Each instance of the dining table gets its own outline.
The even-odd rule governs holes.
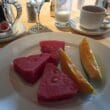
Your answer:
[[[28,20],[28,16],[26,2],[29,0],[18,0],[22,7],[22,13],[19,22],[24,25],[25,31],[14,39],[8,41],[0,42],[0,110],[110,110],[110,60],[109,62],[110,54],[110,30],[106,33],[102,35],[86,35],[76,32],[72,27],[66,28],[57,28],[55,25],[55,17],[52,17],[50,13],[50,2],[45,2],[41,8],[40,17],[40,23],[48,28],[51,32],[38,33],[34,34],[30,33],[29,29],[37,23],[30,23]],[[77,18],[80,14],[80,9],[77,10],[76,4],[73,4],[71,15],[71,19]],[[90,45],[90,52],[87,43],[85,43],[86,39],[81,39],[86,36]],[[60,49],[60,58],[57,51],[59,47],[63,48],[66,50]],[[14,8],[14,12],[16,15],[16,11]],[[92,55],[92,49],[94,53]],[[57,67],[57,63],[60,62]],[[44,53],[43,50],[46,52],[48,53]],[[41,77],[41,79],[37,79]],[[81,43],[79,42],[84,41]]]
[[[45,26],[49,28],[52,32],[60,32],[67,33],[76,34],[80,34],[76,32],[71,28],[67,29],[60,29],[55,26],[55,17],[51,17],[50,12],[50,2],[45,2],[42,7],[41,9],[40,16],[40,23]],[[19,37],[17,38],[20,38],[26,36],[30,34],[28,31],[34,24],[35,26],[35,23],[32,23],[28,22],[28,17],[26,4],[26,0],[19,0],[17,1],[21,4],[22,8],[22,14],[19,21],[20,22],[25,26],[25,33]],[[102,43],[106,45],[106,46],[110,46],[110,32],[105,33],[107,34],[95,36],[84,35],[84,36],[97,40],[97,41]],[[73,8],[71,9],[73,9],[71,13],[71,18],[78,17],[80,13],[80,10],[74,10],[74,6],[75,7],[73,3]],[[10,40],[12,41],[4,42],[0,43],[0,48],[2,48],[8,45],[9,43],[14,41],[15,40]]]

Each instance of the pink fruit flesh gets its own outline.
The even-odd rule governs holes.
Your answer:
[[[50,55],[45,53],[44,54],[34,55],[35,56],[24,57],[18,58],[13,61],[14,68],[18,75],[27,82],[33,84],[37,81],[42,74],[44,68],[46,63],[47,63],[50,57]]]
[[[54,64],[50,63],[49,63],[47,64],[46,65],[46,66],[44,70],[44,72],[40,82],[38,93],[38,98],[39,102],[53,101],[57,101],[67,99],[73,97],[78,91],[78,87],[76,83],[64,73],[58,69],[57,68]]]
[[[52,40],[48,40],[46,41],[41,41],[40,43],[41,51],[44,52],[50,53],[54,51],[58,51],[60,47],[61,48],[64,49],[65,45],[65,42],[63,41]]]
[[[51,55],[51,62],[52,62],[56,65],[58,65],[59,59],[59,55],[58,51],[61,47],[63,50],[65,46],[65,42],[63,41],[51,40],[47,40],[49,41],[42,41],[40,42],[41,52],[50,53]]]

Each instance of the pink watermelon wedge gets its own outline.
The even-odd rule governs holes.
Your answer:
[[[26,57],[24,57],[16,58],[13,62],[14,69],[21,78],[23,79],[27,82],[31,84],[34,84],[39,78],[41,76],[44,69],[45,65],[48,61],[50,57],[50,55],[46,53],[41,54],[35,55],[34,55]]]
[[[40,44],[42,53],[43,52],[45,52],[50,53],[54,51],[58,51],[60,47],[61,48],[64,49],[65,45],[65,42],[63,41],[52,40],[49,40],[45,41],[41,41]]]
[[[46,64],[43,74],[43,75],[40,82],[38,93],[38,101],[41,102],[57,101],[67,99],[73,97],[78,91],[78,87],[76,83],[64,73],[57,68],[53,63],[49,63],[47,64]]]
[[[46,41],[42,41],[40,42],[41,52],[45,53],[43,52],[48,53],[52,54],[51,55],[51,61],[55,64],[57,65],[59,61],[59,53],[58,52],[59,48],[60,48],[64,49],[65,47],[65,42],[63,41],[52,40],[48,40]]]

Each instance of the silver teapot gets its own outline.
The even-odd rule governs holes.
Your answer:
[[[4,31],[1,31],[0,29],[0,39],[3,39],[8,37],[18,32],[15,31],[17,31],[16,28],[16,21],[17,23],[21,15],[22,11],[22,7],[21,6],[17,1],[13,0],[0,0],[0,23],[3,23],[1,22],[6,21],[8,25],[8,29]],[[17,12],[16,17],[15,16],[13,12],[13,7],[11,6],[14,6],[15,7]]]

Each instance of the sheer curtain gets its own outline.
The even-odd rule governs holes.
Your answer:
[[[95,5],[96,1],[97,0],[72,0],[73,2],[73,10],[80,10],[82,6],[87,5]]]

